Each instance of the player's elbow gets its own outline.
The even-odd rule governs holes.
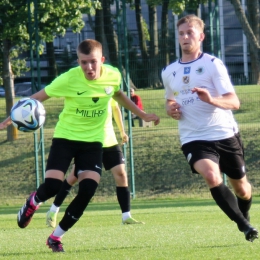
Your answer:
[[[240,107],[240,101],[236,94],[234,93],[228,93],[225,95],[222,96],[227,98],[226,100],[226,104],[228,108],[229,106],[229,109],[234,110],[238,110]]]
[[[240,107],[240,103],[238,99],[237,101],[233,103],[233,107],[232,110],[238,110]]]

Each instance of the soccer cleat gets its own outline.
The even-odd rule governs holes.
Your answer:
[[[127,219],[122,221],[122,224],[146,224],[144,222],[138,221],[131,217],[130,217]]]
[[[252,226],[248,226],[248,227],[244,232],[246,240],[250,241],[251,242],[252,242],[256,239],[258,239],[258,231],[254,228]]]
[[[57,213],[52,211],[48,211],[46,215],[46,225],[49,227],[55,228],[56,224],[57,217]]]
[[[35,212],[39,207],[39,205],[35,206],[33,205],[32,200],[36,193],[37,192],[32,192],[29,197],[26,201],[26,202],[23,207],[19,210],[17,217],[17,221],[18,225],[20,228],[24,228],[27,227],[31,220]]]
[[[60,240],[55,240],[50,237],[49,236],[46,242],[46,245],[50,248],[51,248],[53,252],[65,252],[63,248],[62,244]]]

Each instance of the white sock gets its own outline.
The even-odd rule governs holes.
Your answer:
[[[52,205],[50,209],[50,211],[57,213],[59,212],[59,208],[61,207],[58,207],[53,204]]]
[[[59,225],[58,225],[52,234],[53,236],[62,238],[62,236],[67,232],[65,231],[62,229],[61,229]]]
[[[122,219],[125,220],[131,217],[131,213],[129,212],[125,212],[123,213],[122,214]]]
[[[32,202],[34,206],[41,205],[42,203],[43,202],[37,203],[35,200],[35,196],[33,196],[32,201],[30,202]]]

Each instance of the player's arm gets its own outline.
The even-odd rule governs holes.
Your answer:
[[[228,109],[235,110],[239,109],[240,105],[240,102],[235,92],[229,92],[218,97],[212,97],[208,91],[207,89],[201,88],[196,88],[198,87],[191,89],[192,93],[195,93],[195,91],[200,99],[201,100],[214,106],[224,109]]]
[[[122,139],[122,144],[124,144],[128,142],[128,138],[129,139],[127,134],[125,133],[124,126],[123,122],[122,117],[121,111],[117,103],[116,104],[115,106],[112,106],[112,110],[114,119],[120,132],[120,135]]]
[[[154,121],[155,126],[156,125],[159,124],[160,120],[158,116],[154,114],[148,114],[143,111],[136,106],[120,89],[119,91],[115,92],[113,98],[122,106],[129,110],[136,115],[142,119],[147,122]]]
[[[29,97],[35,99],[41,102],[42,102],[48,99],[49,97],[46,93],[44,89],[40,90],[40,91],[36,93]],[[10,116],[8,116],[5,120],[0,123],[0,130],[2,130],[6,128],[10,125],[12,124]]]
[[[212,82],[220,96],[216,97],[212,97],[206,88],[202,88],[196,87],[192,89],[193,94],[195,91],[201,100],[214,106],[220,108],[224,109],[237,110],[240,106],[240,102],[235,92],[228,73],[227,69],[221,60],[216,58],[208,64],[207,68],[211,76]]]
[[[3,121],[0,123],[0,130],[2,130],[9,126],[12,122],[11,121],[10,115],[9,117],[8,117]]]
[[[45,89],[43,89],[34,94],[29,98],[31,98],[35,99],[41,102],[42,102],[50,98],[46,93]]]

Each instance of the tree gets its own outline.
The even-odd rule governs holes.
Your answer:
[[[1,78],[2,76],[3,85],[5,89],[6,110],[6,114],[9,115],[11,109],[14,104],[14,77],[15,79],[14,69],[11,64],[13,56],[17,54],[17,50],[25,50],[25,43],[28,43],[29,36],[27,32],[27,27],[26,23],[27,19],[26,10],[26,0],[14,0],[10,1],[6,0],[0,2],[0,38],[2,42],[2,54],[1,59],[3,68]],[[8,126],[7,135],[7,141],[15,140],[17,137],[17,129],[12,126]]]
[[[118,35],[115,30],[115,17],[111,11],[111,6],[116,2],[112,0],[101,0],[102,9],[96,12],[95,19],[95,27],[91,26],[95,33],[95,38],[102,43],[103,47],[103,51],[107,61],[110,64],[120,69],[124,78],[126,74],[125,69],[123,65],[119,68],[119,54]],[[135,88],[135,86],[130,77],[130,86]],[[89,16],[90,23],[93,24],[91,20]],[[131,0],[127,0],[126,2],[131,2]]]
[[[149,82],[148,81],[148,86],[152,86],[153,88],[157,88],[161,86],[161,82],[159,77],[159,73],[160,69],[158,63],[159,49],[158,26],[156,6],[148,6],[149,16],[149,24],[150,44],[149,49],[150,63],[149,74],[148,78]]]
[[[95,19],[95,24],[93,29],[93,25],[91,26],[93,31],[95,32],[95,39],[101,43],[103,48],[103,54],[106,58],[106,61],[110,63],[110,60],[108,47],[107,40],[104,28],[104,9],[102,8],[98,10],[96,10]],[[103,7],[103,1],[105,0],[101,0],[101,4]],[[90,22],[92,18],[89,15],[89,20]],[[93,24],[92,21],[91,24]]]
[[[148,51],[147,42],[148,39],[149,41],[149,35],[146,22],[145,21],[142,15],[141,2],[141,0],[135,0],[134,3],[135,9],[135,13],[137,29],[138,33],[139,45],[141,56],[141,64],[140,69],[142,70],[138,72],[142,75],[141,81],[142,87],[150,87],[149,84],[149,77],[150,59]]]
[[[170,55],[171,51],[170,49],[169,26],[168,15],[170,9],[177,14],[181,14],[187,7],[191,10],[198,7],[198,4],[202,2],[201,0],[185,0],[187,1],[179,0],[147,0],[149,16],[149,28],[147,28],[147,25],[144,20],[142,15],[141,4],[141,0],[134,0],[134,5],[136,16],[136,21],[138,33],[139,45],[141,56],[143,82],[145,87],[150,87],[155,88],[161,86],[159,75],[162,67],[164,67],[170,63]],[[160,40],[159,42],[158,35],[157,6],[162,5],[161,17]]]
[[[235,12],[242,27],[243,31],[246,36],[249,43],[249,48],[251,61],[252,77],[252,83],[256,84],[260,84],[260,47],[259,43],[260,37],[260,15],[259,0],[248,0],[247,3],[248,19],[242,7],[240,0],[229,0],[234,7]]]
[[[161,67],[166,67],[164,66],[169,65],[170,60],[169,55],[169,50],[168,41],[169,37],[168,30],[168,11],[170,0],[163,0],[162,2],[162,6],[161,25],[161,35],[160,40],[161,38],[160,47],[161,59],[160,61]]]
[[[101,8],[100,1],[96,0],[76,0],[72,1],[66,0],[58,0],[54,1],[50,0],[38,0],[39,2],[38,10],[39,30],[39,35],[41,39],[46,42],[46,49],[49,66],[48,67],[48,83],[52,81],[58,74],[56,62],[54,52],[53,39],[59,35],[63,36],[68,28],[71,28],[75,33],[79,32],[84,26],[84,22],[82,18],[83,14],[94,14],[96,9]]]
[[[103,0],[102,2],[103,16],[104,22],[103,20],[104,26],[104,32],[106,36],[107,43],[109,54],[109,58],[111,65],[118,67],[119,66],[118,57],[118,42],[117,35],[115,31],[113,21],[113,17],[111,13],[111,9],[110,6],[113,2],[114,1],[107,0]]]
[[[50,0],[39,0],[29,1],[31,12],[28,16],[28,0],[6,0],[0,2],[0,38],[2,42],[2,51],[3,83],[6,93],[6,112],[8,116],[14,103],[14,94],[15,62],[12,63],[12,59],[23,51],[29,49],[29,33],[28,28],[31,24],[35,25],[35,17],[37,17],[38,25],[38,31],[34,31],[30,32],[34,40],[35,33],[38,32],[40,40],[52,43],[57,34],[64,35],[68,27],[72,28],[74,31],[78,31],[83,27],[84,23],[82,19],[82,13],[88,13],[93,12],[96,8],[100,8],[100,2],[97,0],[76,0],[72,1],[66,0],[58,0],[54,1]],[[17,138],[17,133],[13,126],[9,126],[7,130],[7,140],[10,141]],[[33,40],[33,48],[35,51],[35,43]],[[53,63],[54,55],[50,55]],[[30,17],[31,19],[31,23],[29,23]],[[19,73],[18,69],[15,73]]]

